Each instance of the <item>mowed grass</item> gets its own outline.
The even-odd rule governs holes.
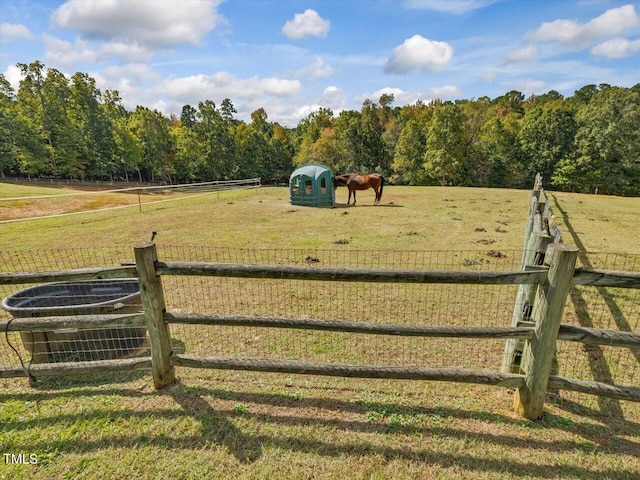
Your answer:
[[[42,249],[126,245],[148,240],[152,231],[157,232],[157,243],[169,245],[197,245],[248,248],[306,248],[379,249],[466,250],[490,247],[505,250],[521,250],[530,191],[501,189],[386,186],[380,207],[373,207],[373,190],[359,192],[357,207],[338,203],[335,208],[316,208],[293,206],[288,201],[288,189],[281,187],[263,187],[259,189],[213,193],[204,196],[142,206],[142,212],[135,201],[132,207],[93,213],[0,224],[0,249]],[[581,248],[590,251],[640,253],[638,217],[640,199],[557,193],[549,193],[551,205],[564,232],[564,242],[574,243],[574,235],[580,236]],[[0,221],[13,218],[10,212],[14,201],[2,201],[3,197],[19,197],[24,187],[32,194],[33,188],[0,183]],[[118,205],[123,194],[105,194],[92,199],[94,209]],[[39,200],[32,208],[38,216],[49,207],[49,200]],[[347,190],[340,187],[335,194],[338,202],[346,202]],[[67,197],[68,209],[75,212],[76,197]],[[29,210],[23,210],[21,216],[27,216]],[[56,204],[56,210],[65,210]]]
[[[142,372],[43,380],[34,388],[24,379],[4,379],[0,386],[0,478],[113,478],[344,479],[491,478],[636,479],[640,470],[640,415],[634,403],[623,417],[612,414],[618,402],[603,399],[595,408],[570,402],[548,403],[542,421],[523,421],[511,410],[513,392],[505,389],[435,382],[361,380],[287,375],[178,369],[179,382],[161,391],[154,391],[149,372]],[[381,206],[372,208],[373,192],[358,193],[358,206],[319,209],[290,206],[285,187],[223,193],[165,203],[96,213],[23,222],[0,224],[0,248],[5,251],[131,245],[147,239],[156,230],[158,244],[216,246],[235,248],[297,248],[376,250],[468,250],[489,248],[505,252],[521,249],[530,191],[389,186],[385,188]],[[560,194],[549,194],[567,243],[579,243],[587,250],[640,253],[638,217],[640,199]],[[36,454],[38,464],[15,464],[3,454]],[[0,197],[19,196],[17,187],[0,184]],[[338,189],[337,201],[346,201],[346,190]],[[108,206],[112,200],[105,196],[100,205]]]

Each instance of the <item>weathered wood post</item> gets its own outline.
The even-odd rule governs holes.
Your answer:
[[[542,191],[542,178],[539,172],[535,178],[534,187],[532,191],[525,230],[521,269],[525,271],[533,267],[542,265],[547,246],[553,239],[543,231],[543,216],[546,204],[546,200]],[[518,291],[511,322],[511,327],[518,327],[521,321],[529,319],[537,285],[520,285]],[[519,373],[524,342],[517,339],[507,339],[505,346],[501,370],[507,373]]]
[[[555,351],[557,337],[567,297],[571,288],[577,257],[579,251],[577,247],[558,243],[548,245],[544,264],[549,266],[549,272],[546,281],[538,287],[533,307],[532,319],[535,323],[534,335],[532,339],[525,342],[522,363],[522,367],[525,377],[525,385],[517,389],[514,400],[514,407],[519,414],[531,420],[538,419],[542,416],[548,381]]]
[[[521,284],[519,288],[512,316],[511,327],[518,327],[522,321],[530,320],[532,308],[534,301],[537,285],[535,284]],[[553,239],[544,233],[534,232],[529,236],[529,241],[525,249],[525,263],[523,267],[524,271],[543,265],[546,249]],[[524,341],[517,339],[507,339],[503,356],[502,371],[508,373],[520,373],[521,357],[524,346]]]
[[[165,303],[162,285],[160,277],[156,275],[155,266],[157,259],[156,245],[152,242],[145,242],[134,247],[134,252],[142,302],[150,340],[152,363],[152,371],[154,386],[158,389],[173,383],[175,376],[174,368],[171,364],[171,347],[169,327],[164,321]]]

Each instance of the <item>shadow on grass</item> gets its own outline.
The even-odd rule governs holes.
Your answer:
[[[61,376],[37,376],[35,382],[30,382],[30,386],[36,390],[62,390],[77,387],[96,386],[126,383],[142,379],[151,369],[135,369],[137,370],[109,372],[88,374],[80,374]]]
[[[285,394],[238,391],[184,385],[178,382],[161,391],[142,392],[134,389],[82,390],[68,392],[68,396],[117,395],[136,398],[136,408],[108,408],[98,401],[95,408],[84,408],[80,412],[40,415],[31,419],[12,419],[3,423],[2,432],[11,432],[11,450],[23,452],[54,451],[59,455],[88,453],[115,448],[136,448],[147,445],[171,451],[223,447],[241,463],[248,464],[258,461],[266,449],[336,458],[348,456],[378,456],[389,462],[396,460],[416,461],[443,467],[463,468],[477,475],[507,473],[512,477],[562,478],[634,478],[635,469],[621,467],[590,470],[589,465],[544,462],[548,452],[568,453],[577,452],[639,455],[640,424],[627,422],[611,427],[577,422],[549,414],[540,422],[530,422],[495,413],[440,407],[405,406],[386,402],[353,401],[320,397],[297,397]],[[32,434],[32,430],[42,431],[62,425],[68,428],[75,424],[82,430],[107,424],[120,426],[122,433],[115,431],[103,436],[77,436],[53,442]],[[59,398],[60,392],[0,393],[0,402],[15,400],[42,402]],[[191,418],[197,428],[154,435],[154,423],[174,422]],[[490,450],[525,449],[531,453],[531,459],[505,455],[478,456],[478,446],[484,444]],[[438,447],[444,437],[477,446],[468,453]],[[541,439],[517,434],[522,428],[533,430],[558,430],[565,433]],[[507,426],[471,431],[466,428],[465,420]],[[146,425],[141,429],[127,428],[127,420]],[[510,427],[516,429],[513,434],[495,433]],[[333,439],[325,439],[323,432],[330,432]],[[538,450],[541,458],[534,459]]]
[[[339,203],[335,202],[332,208],[347,208],[370,207],[393,207],[404,208],[404,205],[396,204],[392,202],[386,203],[381,203],[377,205],[370,204],[366,204],[358,203],[357,205],[351,204],[348,205],[343,203]]]
[[[589,366],[594,380],[602,383],[613,384],[613,376],[602,347],[598,345],[588,345],[584,344],[583,349],[587,356]],[[608,309],[619,330],[629,332],[633,331],[630,324],[615,299],[605,287],[594,287]],[[575,246],[579,248],[579,259],[586,268],[594,268],[585,250],[584,244],[573,227],[568,214],[561,206],[556,196],[551,194],[557,209],[562,216],[563,222],[571,236]],[[582,326],[589,328],[596,328],[593,321],[583,294],[579,289],[574,287],[569,294],[579,321]],[[610,398],[598,397],[598,403],[601,410],[610,412],[613,417],[624,418],[624,413],[619,401]],[[629,349],[636,362],[640,366],[640,350]]]

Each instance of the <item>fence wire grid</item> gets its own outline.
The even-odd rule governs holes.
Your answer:
[[[518,285],[477,285],[344,282],[178,276],[162,276],[167,312],[258,315],[434,326],[510,326]],[[320,362],[404,366],[449,367],[500,370],[504,353],[505,339],[424,338],[275,328],[186,325],[171,324],[170,328],[174,352],[186,354],[300,360]],[[157,245],[159,261],[176,261],[338,267],[408,270],[520,270],[522,251],[473,250],[461,251],[385,251],[290,249],[245,249]],[[4,332],[0,341],[0,366],[8,366],[35,361],[59,362],[149,355],[145,329],[129,327],[57,332]],[[575,286],[569,294],[563,324],[640,332],[640,289]],[[636,349],[605,347],[558,341],[556,374],[568,377],[636,387],[640,385],[640,352]],[[94,267],[110,267],[133,262],[133,249],[130,245],[106,248],[0,252],[0,272],[29,272]],[[640,255],[581,253],[578,266],[609,270],[640,271]],[[5,298],[36,285],[0,285],[0,297]],[[127,301],[126,313],[143,310],[138,296]],[[562,397],[576,400],[585,396],[571,392],[561,392]],[[13,315],[2,309],[0,318],[7,319]]]

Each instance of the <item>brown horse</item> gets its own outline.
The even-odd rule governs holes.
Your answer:
[[[339,175],[334,178],[334,188],[340,185],[348,186],[349,194],[347,206],[349,204],[353,193],[354,207],[356,203],[356,190],[366,190],[373,187],[376,197],[375,195],[374,205],[378,205],[382,194],[384,183],[384,179],[380,174],[374,173],[368,175],[362,176],[355,173],[348,173],[350,174]]]

